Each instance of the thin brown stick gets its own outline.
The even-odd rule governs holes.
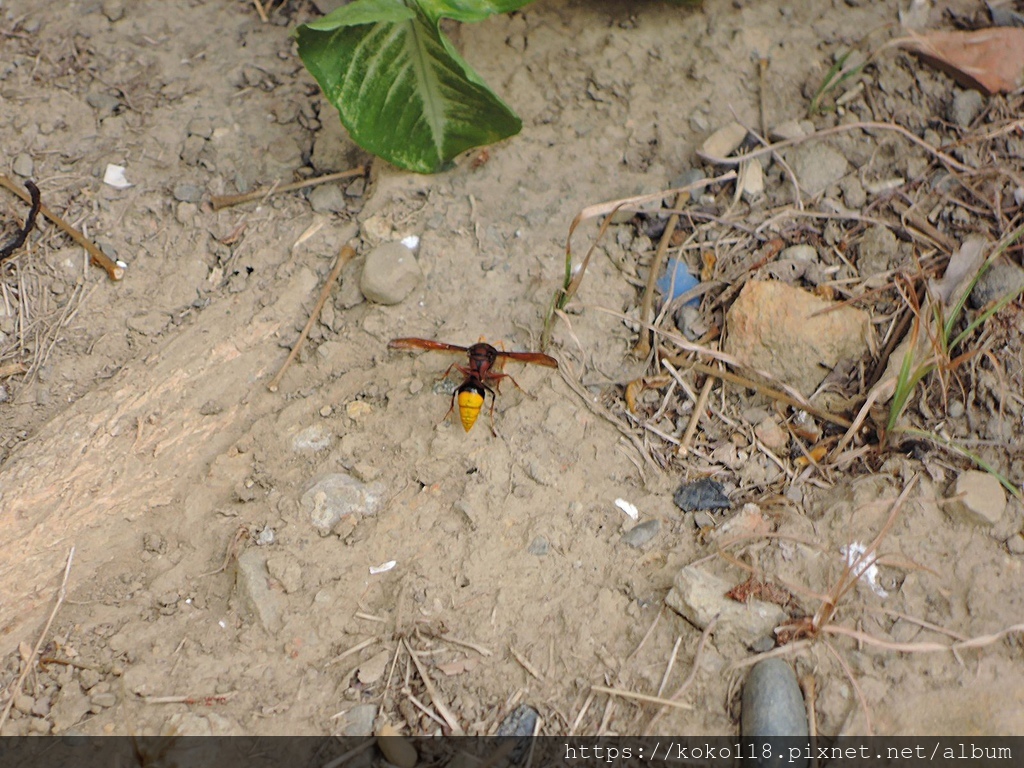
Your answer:
[[[690,451],[690,447],[699,424],[700,419],[706,406],[714,380],[713,376],[707,376],[697,400],[689,422],[677,450],[677,456],[686,457]],[[663,359],[662,363],[678,380],[679,374],[667,360]]]
[[[255,7],[260,17],[262,22],[267,23],[269,20],[266,12],[260,0],[252,0],[253,4]]]
[[[0,379],[27,372],[30,369],[21,362],[13,362],[0,365]]]
[[[324,183],[365,175],[367,169],[365,165],[361,165],[349,170],[286,184],[281,184],[247,193],[231,195],[211,195],[211,204],[214,211],[227,207],[262,199],[279,193],[295,191]]]
[[[72,546],[68,555],[61,584],[58,590],[56,602],[48,618],[29,658],[24,660],[24,667],[15,684],[9,691],[9,696],[0,718],[0,731],[7,720],[15,698],[22,687],[30,671],[34,665],[34,660],[38,658],[43,644],[59,609],[65,600],[68,580],[76,548]]]
[[[693,705],[686,703],[635,692],[598,685],[591,685],[591,691],[598,693],[604,693],[609,695],[667,707],[689,710],[693,710]]]
[[[654,297],[656,285],[669,244],[678,224],[680,217],[678,213],[673,213],[669,217],[653,258],[651,262],[647,281],[641,302],[640,317],[642,323],[650,323],[652,319]],[[641,329],[637,343],[634,348],[634,355],[639,358],[645,358],[651,350],[651,332],[645,329]],[[690,197],[690,192],[681,192],[676,196],[673,208],[680,209]]]
[[[347,243],[342,247],[337,260],[331,272],[323,286],[317,301],[304,328],[285,362],[271,381],[267,385],[270,392],[277,392],[280,381],[300,351],[313,326],[317,320],[335,282],[342,269],[355,255],[355,250]]]
[[[451,735],[456,736],[464,735],[464,731],[451,711],[444,703],[420,661],[409,645],[407,640],[403,639],[402,643],[416,668],[431,701],[438,712],[448,725],[451,730]]]
[[[125,270],[102,252],[96,245],[44,204],[39,207],[39,212],[69,236],[76,243],[89,252],[91,263],[104,269],[111,280],[120,281],[124,276]],[[0,173],[0,185],[9,190],[26,202],[31,203],[31,198],[26,192],[16,185],[4,174]]]
[[[539,681],[543,682],[545,680],[543,676],[526,657],[512,646],[509,647],[510,652],[517,662],[532,676]]]
[[[741,162],[791,146],[825,138],[829,136],[857,130],[880,130],[896,132],[905,138],[953,169],[968,174],[976,173],[975,169],[960,162],[951,156],[936,149],[904,127],[894,123],[866,121],[835,126],[818,131],[810,135],[778,142],[758,150],[754,150],[736,157],[721,158],[710,155],[698,149],[697,154],[704,159],[717,165],[734,166]]]
[[[215,704],[225,704],[237,695],[238,691],[230,691],[222,694],[200,695],[180,695],[158,696],[149,696],[141,698],[142,703],[154,705],[161,704],[182,704],[211,706]]]

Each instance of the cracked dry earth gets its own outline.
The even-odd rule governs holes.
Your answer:
[[[615,228],[589,266],[577,309],[556,324],[552,349],[562,368],[509,367],[524,391],[505,386],[494,413],[497,435],[442,420],[449,396],[433,385],[450,356],[388,352],[388,339],[412,335],[469,345],[482,336],[515,349],[536,349],[548,302],[563,273],[567,225],[586,204],[669,188],[710,132],[734,119],[756,125],[760,106],[756,56],[769,57],[764,104],[768,124],[799,118],[836,50],[895,18],[897,3],[753,3],[710,0],[695,12],[657,3],[541,1],[519,13],[452,30],[461,52],[524,119],[522,134],[435,177],[412,176],[376,162],[369,184],[358,178],[325,194],[289,193],[214,211],[208,198],[356,166],[368,160],[348,141],[295,54],[288,30],[315,15],[309,3],[288,1],[263,24],[249,1],[183,1],[0,3],[0,170],[35,178],[48,205],[129,267],[115,284],[49,223],[42,222],[21,255],[2,269],[0,355],[29,369],[0,381],[0,637],[6,655],[0,679],[10,692],[53,606],[69,551],[75,547],[66,593],[36,665],[16,695],[2,733],[362,734],[378,716],[413,734],[440,727],[409,701],[431,702],[406,651],[413,648],[438,700],[467,733],[489,733],[521,703],[538,710],[546,733],[637,733],[648,727],[656,708],[590,691],[594,684],[654,695],[678,640],[678,656],[664,689],[673,693],[690,672],[701,631],[663,604],[679,569],[715,551],[671,498],[679,484],[710,472],[690,461],[655,464],[583,402],[639,376],[632,331],[614,314],[635,308],[638,293],[621,263],[651,256],[629,226]],[[1012,498],[994,527],[970,526],[946,514],[946,487],[965,467],[897,455],[877,468],[758,487],[719,466],[734,509],[756,501],[781,539],[762,539],[741,555],[764,572],[805,588],[804,611],[840,577],[843,544],[874,539],[910,477],[921,476],[883,544],[894,564],[880,569],[886,600],[861,583],[846,597],[835,623],[898,642],[948,640],[934,626],[967,638],[995,632],[1021,619],[1024,560],[1006,544],[1021,527],[1021,506]],[[820,642],[792,656],[799,674],[815,677],[819,733],[866,730],[854,678],[878,733],[1024,733],[1020,642],[1011,637],[964,654],[905,654],[833,638],[851,677]],[[735,734],[740,661],[752,652],[725,632],[711,637],[685,698],[694,708],[664,711],[654,730],[683,734]],[[391,307],[364,301],[358,286],[363,260],[373,246],[416,235],[422,279],[407,299]],[[955,92],[952,82],[894,54],[879,63],[900,119],[922,123]],[[341,474],[376,499],[322,531],[310,521],[319,482]],[[291,349],[343,244],[357,248],[300,356],[274,394],[265,387]],[[906,156],[876,136],[860,135],[858,157],[906,172]],[[622,539],[632,523],[614,503],[621,497],[659,526],[639,548]],[[704,566],[734,584],[748,574],[714,557]],[[101,183],[107,164],[124,166],[128,189]],[[728,441],[733,429],[709,417],[699,434]],[[21,221],[23,205],[4,193],[3,222]]]

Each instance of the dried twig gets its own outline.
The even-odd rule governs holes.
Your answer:
[[[285,184],[281,184],[247,193],[228,195],[211,195],[211,203],[214,211],[227,207],[262,199],[280,193],[294,191],[321,184],[364,175],[367,171],[366,166],[358,166],[350,170]]]
[[[544,678],[528,659],[522,654],[516,650],[513,646],[509,646],[510,652],[515,659],[528,673],[539,681],[543,682]]]
[[[1,731],[8,717],[15,698],[22,687],[40,652],[47,635],[59,609],[65,600],[68,580],[76,547],[72,546],[68,555],[61,584],[58,590],[56,602],[48,618],[29,658],[24,660],[24,667],[15,684],[9,691],[9,697],[0,717],[0,729]]]
[[[322,288],[318,299],[305,326],[300,334],[289,355],[285,362],[271,381],[267,385],[270,392],[277,392],[280,381],[300,351],[310,331],[317,320],[335,282],[342,269],[355,255],[355,250],[347,243],[341,250],[333,268]]]
[[[117,281],[123,278],[125,270],[107,256],[91,241],[45,205],[40,204],[39,210],[42,214],[88,252],[92,263],[103,268],[107,273],[110,279]],[[31,203],[31,197],[16,185],[5,175],[0,172],[0,185],[11,191],[25,201]]]
[[[691,704],[625,690],[598,685],[591,685],[591,691],[598,693],[604,693],[609,695],[657,705],[685,710],[692,710],[693,706]]]
[[[414,664],[432,703],[451,730],[451,735],[456,736],[464,735],[464,732],[454,715],[442,700],[422,664],[407,642],[404,638],[402,642]]]

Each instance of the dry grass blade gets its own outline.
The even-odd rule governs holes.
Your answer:
[[[217,195],[211,196],[211,204],[215,211],[231,206],[263,199],[279,193],[295,191],[320,184],[366,175],[366,166],[358,166],[350,170],[286,184],[276,184],[270,188],[266,188],[247,193],[232,195]]]
[[[9,690],[9,697],[0,716],[0,731],[7,720],[14,702],[26,679],[40,653],[43,644],[55,618],[66,597],[67,585],[76,548],[72,545],[67,558],[62,580],[58,590],[55,604],[31,653],[30,657],[24,660],[24,668],[13,686]]]
[[[279,384],[285,373],[299,353],[313,326],[317,321],[338,276],[343,268],[355,255],[355,249],[347,243],[342,248],[334,266],[323,286],[316,303],[304,327],[285,362],[267,386],[270,392],[277,392]]]
[[[447,724],[451,731],[451,736],[462,736],[464,732],[454,715],[444,703],[420,661],[409,645],[408,641],[403,638],[402,642],[417,671],[432,702],[437,711]]]

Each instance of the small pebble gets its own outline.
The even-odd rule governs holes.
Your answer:
[[[13,702],[13,708],[17,711],[23,714],[30,714],[35,704],[35,701],[33,697],[23,693],[15,695]]]
[[[90,698],[90,703],[99,707],[108,708],[114,706],[117,702],[116,694],[112,692],[93,694]]]
[[[34,171],[34,162],[28,154],[22,153],[16,156],[12,165],[12,169],[15,174],[24,178],[28,178],[32,176]]]
[[[374,248],[367,254],[360,280],[360,290],[367,299],[378,304],[391,305],[400,303],[414,290],[423,278],[423,274],[413,253],[404,245],[398,242],[387,242]]]
[[[528,553],[539,557],[547,555],[549,551],[550,547],[548,540],[543,536],[536,536],[527,548]]]
[[[963,522],[981,526],[995,526],[1001,521],[1006,504],[1006,495],[1001,483],[992,475],[984,471],[973,470],[961,473],[949,491],[952,502],[945,507],[950,516]]]
[[[747,129],[736,121],[719,129],[706,139],[701,148],[703,155],[715,158],[726,158],[741,146],[747,135]]]
[[[309,195],[309,202],[312,209],[318,213],[339,213],[345,211],[347,206],[343,193],[338,184],[323,184],[314,188]]]
[[[725,494],[722,484],[709,478],[703,478],[694,482],[685,483],[674,493],[673,502],[684,511],[731,509],[731,502]]]
[[[533,735],[538,717],[538,712],[533,708],[525,704],[521,704],[501,722],[495,736],[502,737],[512,736],[517,737],[528,737]],[[516,763],[514,753],[508,757],[511,762]]]
[[[173,186],[172,193],[175,199],[180,202],[197,203],[201,201],[203,194],[203,189],[198,185],[188,182],[179,182]]]
[[[652,519],[636,525],[623,535],[622,540],[625,544],[635,548],[640,548],[652,540],[660,532],[660,520],[656,519]]]

